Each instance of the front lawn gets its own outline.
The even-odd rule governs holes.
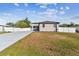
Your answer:
[[[0,53],[1,56],[55,56],[53,55],[57,56],[61,55],[60,56],[66,55],[67,56],[71,55],[75,56],[73,55],[77,56],[78,55],[79,57],[79,33],[63,33],[49,32],[34,32],[28,36],[24,37],[24,38],[13,45],[1,52]]]

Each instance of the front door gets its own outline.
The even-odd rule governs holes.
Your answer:
[[[33,26],[33,31],[39,31],[39,26]]]

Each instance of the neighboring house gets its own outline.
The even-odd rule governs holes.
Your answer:
[[[0,31],[3,31],[4,33],[4,28],[5,26],[4,25],[0,25]]]
[[[10,27],[6,25],[0,25],[0,32],[4,32],[6,27]]]
[[[42,21],[44,22],[39,22],[33,23],[31,24],[32,30],[33,31],[50,31],[57,32],[58,28],[59,24],[58,26],[59,22],[47,21]]]

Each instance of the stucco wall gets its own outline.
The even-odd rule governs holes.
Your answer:
[[[45,24],[45,27],[43,27],[43,24],[40,24],[40,29],[39,27],[40,31],[56,31],[56,27],[54,26],[57,24]]]

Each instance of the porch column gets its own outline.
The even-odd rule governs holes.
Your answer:
[[[31,26],[31,31],[33,31],[33,26]]]

